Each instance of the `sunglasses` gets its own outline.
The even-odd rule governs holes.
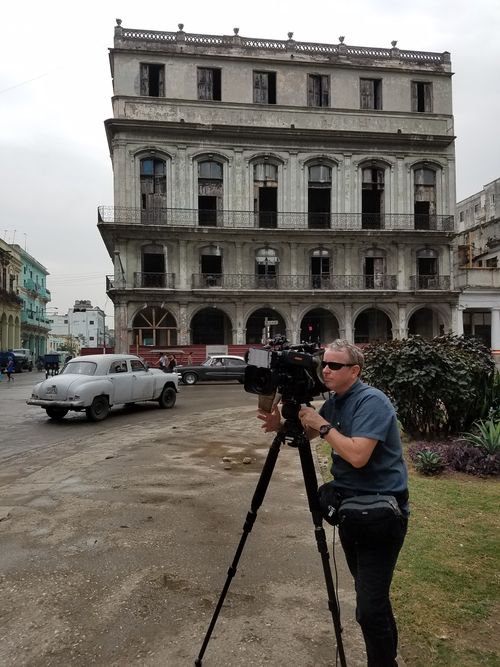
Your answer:
[[[343,368],[344,367],[352,367],[358,364],[348,363],[350,364],[328,361],[321,361],[321,365],[324,370],[327,366],[330,370],[339,370]]]

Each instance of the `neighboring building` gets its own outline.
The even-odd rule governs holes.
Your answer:
[[[12,247],[20,258],[22,264],[21,271],[21,278],[19,288],[19,294],[23,303],[21,317],[21,347],[31,350],[37,358],[45,354],[47,350],[47,341],[50,325],[46,310],[51,298],[50,292],[46,286],[46,279],[49,274],[45,267],[17,244],[13,244]]]
[[[115,350],[124,352],[134,345],[167,346],[195,344],[255,344],[265,335],[284,334],[293,344],[307,339],[325,342],[341,335],[360,343],[404,337],[414,332],[429,336],[457,329],[458,299],[452,276],[455,193],[455,165],[450,55],[390,48],[350,47],[341,40],[335,45],[284,40],[254,39],[239,36],[196,35],[183,32],[161,32],[123,28],[119,19],[110,58],[113,81],[113,118],[105,122],[114,171],[114,207],[100,207],[98,227],[114,264],[114,275],[107,278],[107,291],[115,307]]]
[[[105,314],[102,309],[97,306],[92,306],[91,301],[87,300],[77,300],[72,308],[69,309],[67,315],[59,315],[55,314],[51,316],[51,332],[53,340],[61,337],[69,341],[72,337],[80,339],[80,348],[88,348],[103,347],[105,344]]]
[[[461,316],[458,321],[458,332],[481,338],[486,345],[492,348],[494,354],[500,362],[500,178],[484,186],[483,190],[457,203],[456,212],[459,233],[457,237],[458,243],[457,265],[455,270],[457,287],[462,291],[459,298],[459,308]]]
[[[47,352],[50,353],[63,350],[65,351],[69,351],[76,356],[80,351],[81,347],[81,343],[80,339],[72,335],[56,334],[50,333],[48,339],[47,348]]]
[[[0,351],[4,351],[21,347],[21,319],[22,301],[19,295],[19,286],[20,280],[21,262],[20,258],[11,245],[0,239]]]

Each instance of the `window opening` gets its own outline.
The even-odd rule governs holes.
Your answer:
[[[221,70],[213,68],[198,68],[197,72],[198,74],[198,100],[206,100],[221,101]]]
[[[276,104],[276,72],[266,72],[254,71],[253,76],[253,87],[254,103],[261,104]]]
[[[364,289],[382,289],[384,286],[384,257],[366,257],[364,261]]]
[[[414,219],[415,229],[420,230],[436,229],[436,175],[433,170],[425,168],[419,168],[414,171]]]
[[[220,248],[217,246],[210,246],[202,249],[200,259],[200,268],[202,276],[202,284],[206,287],[222,286],[222,254]]]
[[[165,161],[156,159],[147,158],[140,161],[140,177],[141,199],[142,220],[146,222],[160,222],[166,213],[166,165]]]
[[[141,96],[147,96],[160,97],[164,96],[164,65],[156,64],[141,64],[141,82],[140,80]]]
[[[382,110],[382,80],[378,79],[366,79],[362,78],[360,81],[360,109]]]
[[[206,160],[198,162],[198,219],[200,225],[209,226],[217,226],[218,216],[223,208],[223,168],[221,163],[211,160]]]
[[[383,229],[384,201],[384,170],[371,167],[362,169],[362,229]]]
[[[412,111],[417,112],[432,112],[432,84],[427,82],[413,81],[411,85],[412,87]]]
[[[140,282],[140,287],[165,287],[165,256],[163,246],[148,245],[142,249],[142,278]]]
[[[313,289],[330,288],[330,258],[328,252],[325,250],[315,250],[312,255],[310,261],[311,281]]]
[[[254,166],[254,210],[257,215],[258,225],[261,228],[277,228],[277,196],[278,192],[277,171],[276,165],[269,163],[259,163]]]
[[[328,75],[310,74],[308,76],[308,106],[325,107],[329,107],[329,79]]]
[[[309,168],[308,197],[308,228],[325,229],[330,228],[331,200],[331,168],[325,165],[314,165]]]
[[[256,256],[256,265],[257,287],[260,288],[277,288],[277,279],[279,259],[275,250],[273,249],[264,248],[257,251]]]

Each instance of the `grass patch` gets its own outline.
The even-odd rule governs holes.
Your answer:
[[[500,618],[499,570],[500,556],[500,535],[498,515],[500,483],[497,478],[484,479],[460,474],[446,473],[439,477],[425,477],[415,472],[409,463],[411,516],[405,544],[399,558],[392,589],[392,597],[400,631],[400,653],[410,667],[500,667],[500,652],[498,646]],[[329,447],[322,442],[317,449],[324,480],[331,478],[328,471]]]

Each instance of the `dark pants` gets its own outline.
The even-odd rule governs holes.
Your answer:
[[[353,530],[343,525],[339,526],[339,534],[349,568],[354,578],[356,594],[356,618],[361,627],[365,641],[368,667],[396,667],[397,646],[398,640],[397,628],[390,601],[389,593],[395,565],[406,534],[408,520],[404,518],[396,518],[381,530],[365,531]]]

